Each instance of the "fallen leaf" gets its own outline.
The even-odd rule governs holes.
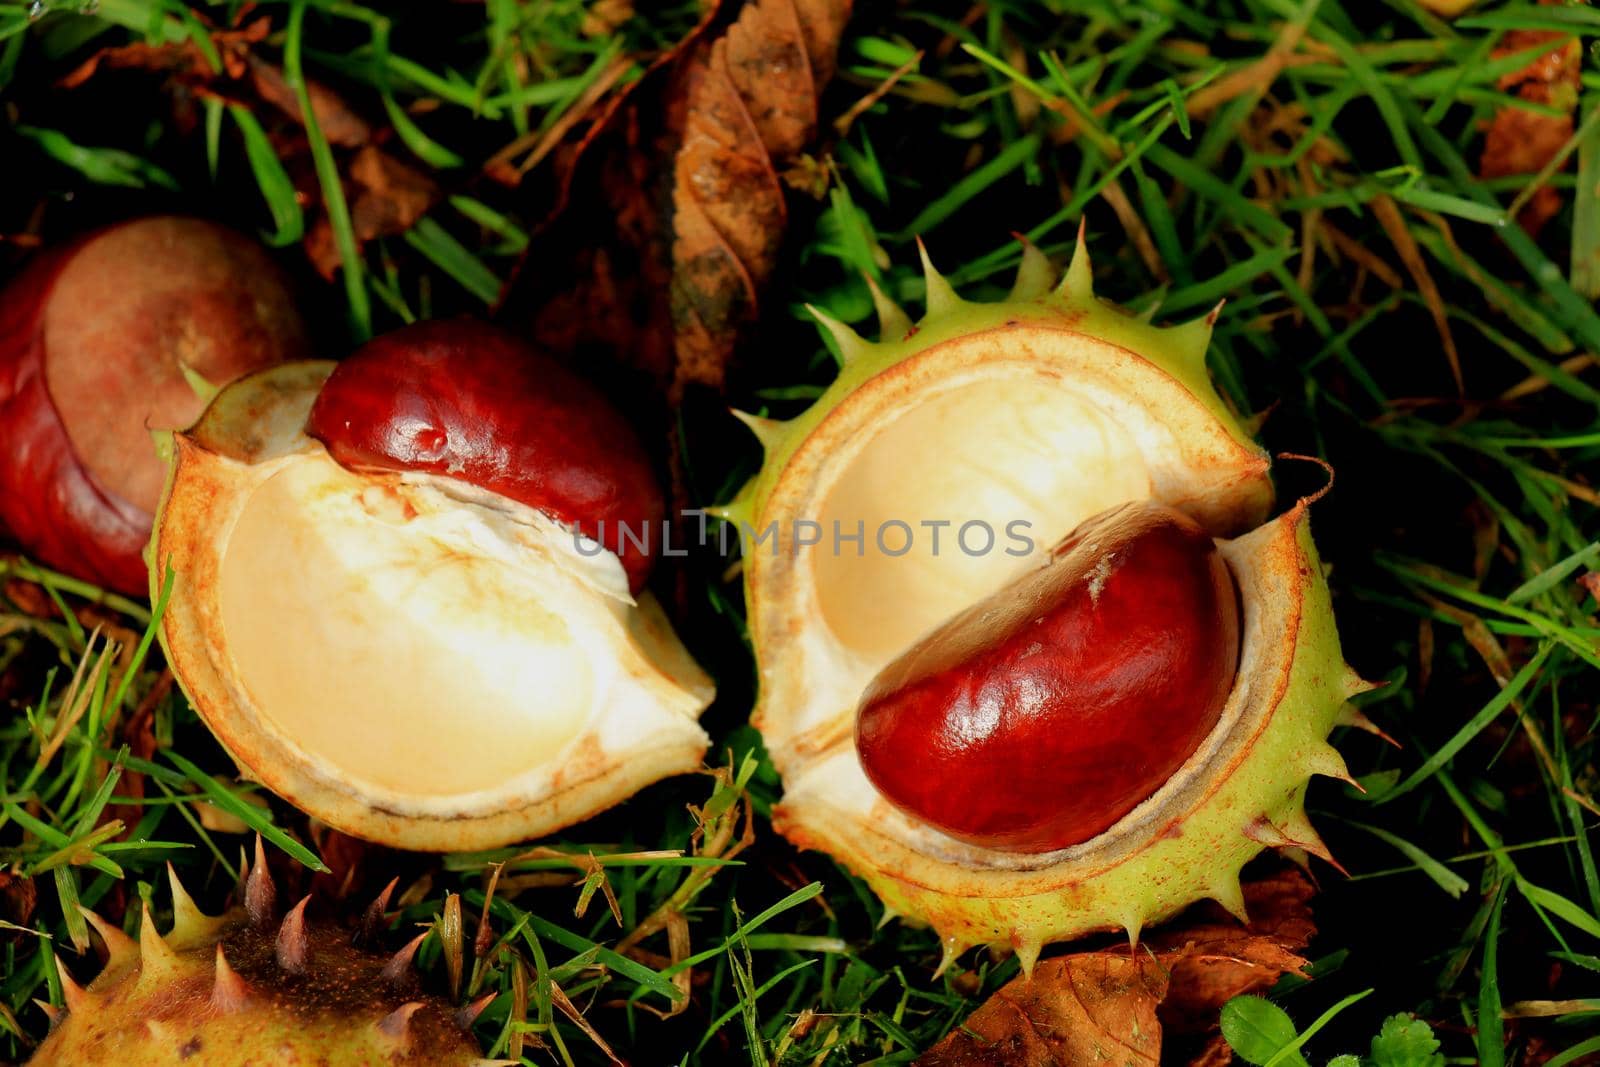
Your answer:
[[[1561,109],[1559,117],[1514,106],[1501,106],[1487,125],[1479,175],[1490,178],[1538,173],[1555,159],[1572,135],[1580,85],[1581,45],[1576,37],[1559,32],[1540,30],[1511,30],[1500,39],[1490,56],[1494,60],[1545,44],[1550,46],[1525,66],[1500,77],[1497,84],[1502,91],[1514,91],[1524,101]],[[1547,184],[1527,195],[1517,221],[1534,236],[1561,209],[1562,194]]]
[[[1194,1066],[1221,1067],[1233,1061],[1228,1045],[1215,1039],[1223,1004],[1236,996],[1262,992],[1284,975],[1301,971],[1307,962],[1300,954],[1316,932],[1309,905],[1316,888],[1300,868],[1285,863],[1244,884],[1244,902],[1251,922],[1246,927],[1213,902],[1199,905],[1144,938],[1135,956],[1122,946],[1039,961],[1030,978],[1015,978],[975,1011],[962,1026],[915,1062],[921,1067],[1062,1067],[1086,1063],[1143,1065],[1159,1063],[1164,1036],[1179,1039],[1168,1051]]]
[[[329,144],[345,147],[365,145],[372,140],[373,130],[370,124],[353,110],[339,94],[313,79],[306,79],[306,88],[318,126]],[[301,108],[295,91],[288,83],[282,68],[250,55],[248,65],[251,84],[261,99],[298,123],[303,124]]]
[[[57,82],[58,87],[66,89],[78,88],[102,70],[118,69],[165,73],[208,81],[218,74],[203,51],[191,37],[181,42],[155,45],[143,42],[104,48],[95,53]],[[242,77],[247,68],[247,57],[250,47],[266,40],[270,31],[270,18],[263,16],[240,28],[210,31],[210,38],[227,76],[236,79]]]
[[[350,210],[352,224],[358,245],[380,237],[399,235],[410,229],[441,197],[439,186],[424,172],[371,145],[359,148],[345,169],[353,192]],[[343,263],[325,214],[314,223],[305,240],[305,251],[317,270],[328,280],[333,279]]]
[[[506,303],[508,315],[529,307],[535,340],[561,354],[600,349],[616,354],[676,400],[690,383],[720,388],[740,331],[757,315],[760,292],[775,268],[788,215],[783,174],[796,164],[817,133],[819,92],[831,77],[850,0],[749,0],[736,13],[716,10],[597,119],[560,161],[563,212],[524,262]],[[596,233],[595,219],[613,218],[613,226]]]
[[[603,37],[611,34],[634,16],[635,12],[632,0],[596,0],[587,7],[579,32],[589,37]]]
[[[352,219],[358,239],[367,240],[386,235],[398,234],[410,229],[440,197],[439,187],[427,174],[370,145],[358,151],[348,167],[349,176],[361,188],[352,210]]]
[[[644,75],[619,90],[585,125],[574,126],[571,141],[548,152],[549,165],[529,173],[528,168],[497,157],[498,169],[487,176],[531,186],[527,193],[550,208],[514,272],[501,308],[503,316],[525,323],[531,338],[546,350],[612,379],[625,401],[629,392],[662,394],[673,377],[673,334],[670,309],[670,167],[684,121],[677,86],[697,63],[718,23],[722,3],[710,3],[699,23],[670,49],[652,58]]]
[[[0,872],[0,919],[24,930],[32,926],[37,903],[37,888],[32,878],[9,872]],[[0,929],[0,944],[16,943],[23,935],[23,930]]]
[[[1189,1059],[1189,1067],[1228,1067],[1235,1062],[1235,1054],[1225,1038],[1219,1034],[1210,1038],[1202,1048]]]
[[[848,0],[753,0],[713,49],[687,94],[687,122],[674,167],[672,273],[672,313],[676,330],[674,391],[691,382],[721,388],[738,330],[756,314],[760,290],[775,268],[787,218],[785,194],[778,174],[797,158],[817,132],[819,88],[831,78],[838,40],[849,12]]]
[[[1317,931],[1308,905],[1317,890],[1299,867],[1288,865],[1244,885],[1244,899],[1250,922],[1246,927],[1211,903],[1191,910],[1188,921],[1154,931],[1146,942],[1172,970],[1171,987],[1159,1014],[1164,1025],[1179,1033],[1204,1033],[1215,1028],[1222,1004],[1236,996],[1264,991],[1286,973],[1298,973],[1307,962],[1300,954]]]
[[[22,613],[33,617],[47,619],[59,617],[61,613],[40,584],[18,578],[6,578],[3,589],[4,597]],[[8,570],[11,566],[11,561],[7,560]]]
[[[1006,985],[941,1042],[914,1062],[920,1067],[1073,1067],[1087,1063],[1112,1067],[1159,1067],[1163,1032],[1155,1013],[1168,988],[1166,969],[1147,955],[1132,956],[1124,949],[1057,957],[1037,963],[1031,978],[1019,978]]]
[[[377,866],[382,871],[382,865],[374,863],[375,858],[383,856],[385,850],[317,823],[312,823],[311,834],[318,853],[330,870],[312,875],[310,881],[311,891],[321,898],[335,902],[353,900],[364,907],[382,886],[375,879],[368,879],[369,867]]]
[[[1596,601],[1600,603],[1600,571],[1589,571],[1577,579],[1579,585],[1584,590]]]

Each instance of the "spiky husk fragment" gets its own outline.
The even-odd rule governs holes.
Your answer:
[[[440,851],[492,848],[549,833],[622,801],[652,781],[698,768],[708,740],[695,719],[711,699],[711,687],[648,592],[632,598],[622,566],[610,552],[579,553],[574,535],[534,509],[435,474],[378,472],[355,479],[304,433],[308,411],[334,364],[302,361],[250,376],[221,391],[195,427],[169,438],[172,468],[150,546],[152,598],[159,598],[171,571],[170,598],[157,632],[176,680],[242,771],[291,803],[346,833],[401,848]],[[311,542],[228,606],[229,553],[253,499],[301,470],[322,480],[286,514]],[[277,677],[332,679],[312,695],[326,701],[336,682],[352,690],[331,714],[309,714],[299,705],[275,708],[257,694],[265,672],[246,676],[243,642],[229,626],[263,621],[275,629],[250,647],[287,657]],[[360,677],[387,681],[423,670],[445,690],[423,719],[397,725],[393,704],[348,681],[355,671],[345,660],[377,666]],[[301,573],[310,550],[336,539],[349,553],[338,561],[357,590],[382,589],[363,600],[331,603],[332,590]],[[402,618],[409,651],[361,646],[359,658],[304,637],[314,625],[341,619],[335,637],[369,635]],[[543,649],[519,641],[520,625],[546,617],[578,636],[563,661],[532,660]],[[418,610],[425,598],[408,592],[458,565],[471,566],[476,582],[450,589],[450,614]],[[561,667],[591,671],[593,699],[558,704]],[[522,719],[550,721],[562,731],[553,741],[518,744],[511,731]],[[526,660],[550,668],[524,687],[509,687],[489,667],[515,669]],[[353,535],[325,520],[324,504],[371,523]],[[285,589],[304,599],[304,611],[271,613],[262,605]],[[288,529],[256,522],[271,547],[295,544]],[[500,688],[481,700],[460,695],[485,678]],[[445,787],[424,788],[428,774],[453,778]],[[341,731],[338,759],[322,731]],[[473,658],[492,643],[496,660]]]
[[[350,930],[306,917],[306,899],[282,913],[259,842],[241,906],[215,918],[201,913],[172,873],[173,927],[165,934],[158,933],[146,906],[137,940],[88,910],[84,914],[103,941],[109,957],[102,971],[87,987],[78,985],[57,959],[64,1004],[39,1004],[52,1018],[51,1032],[29,1062],[37,1067],[80,1067],[87,1064],[151,1067],[180,1063],[216,1067],[270,1064],[339,1067],[394,1064],[436,1067],[489,1067],[469,1028],[492,997],[458,1008],[424,991],[410,964],[422,937],[390,954],[358,946]]]
[[[893,808],[868,782],[853,745],[854,713],[863,688],[884,662],[880,651],[866,655],[834,634],[819,607],[815,566],[804,552],[745,545],[746,597],[761,689],[756,719],[785,783],[786,795],[774,814],[775,826],[798,846],[826,850],[870,883],[891,915],[931,924],[944,942],[946,964],[968,946],[1009,946],[1029,969],[1045,944],[1095,931],[1125,928],[1131,935],[1201,899],[1212,898],[1242,916],[1239,868],[1267,846],[1327,855],[1303,811],[1307,780],[1315,774],[1347,778],[1343,762],[1326,738],[1363,684],[1342,660],[1327,587],[1309,532],[1306,501],[1264,525],[1272,500],[1267,460],[1206,376],[1205,355],[1216,313],[1177,327],[1158,328],[1094,298],[1083,237],[1059,286],[1043,256],[1028,245],[1012,295],[997,304],[962,301],[924,256],[929,312],[916,326],[876,290],[883,338],[875,344],[819,314],[844,359],[839,377],[810,410],[788,423],[745,417],[763,444],[766,463],[723,515],[756,531],[814,515],[878,433],[929,399],[1001,375],[1027,376],[1040,389],[1065,388],[1130,435],[1149,474],[1147,495],[1187,512],[1217,537],[1241,592],[1243,644],[1236,684],[1218,726],[1167,784],[1100,836],[1065,850],[1035,855],[991,851],[953,840]],[[1085,516],[1060,529],[1034,532],[1048,546]],[[954,452],[985,447],[977,441],[951,443]],[[1084,479],[1109,474],[1085,468]]]

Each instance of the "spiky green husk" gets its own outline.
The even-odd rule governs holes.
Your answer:
[[[1122,413],[1157,428],[1146,437],[1181,455],[1144,455],[1145,462],[1166,467],[1151,490],[1222,536],[1243,535],[1223,545],[1244,603],[1245,649],[1235,689],[1220,725],[1173,780],[1100,837],[1061,852],[1024,856],[976,848],[948,838],[893,808],[871,788],[853,746],[854,711],[870,671],[821,622],[810,573],[787,551],[745,553],[746,598],[762,688],[755,718],[787,787],[774,824],[797,845],[826,850],[868,881],[892,914],[933,925],[944,941],[946,963],[969,945],[1012,946],[1029,969],[1044,943],[1122,927],[1132,934],[1200,899],[1215,898],[1237,915],[1243,912],[1238,870],[1265,847],[1326,854],[1304,814],[1305,785],[1314,773],[1345,778],[1344,762],[1325,739],[1361,683],[1342,661],[1328,593],[1309,533],[1305,502],[1262,526],[1272,501],[1267,458],[1214,390],[1204,362],[1215,313],[1178,327],[1158,328],[1094,298],[1083,238],[1059,286],[1045,258],[1027,244],[1016,284],[1008,299],[992,305],[963,302],[925,258],[928,314],[915,326],[876,290],[883,338],[874,345],[819,314],[844,359],[838,378],[809,411],[787,423],[742,416],[763,443],[764,467],[722,514],[754,529],[807,516],[837,483],[849,452],[866,448],[874,433],[955,376],[973,382],[992,366],[1010,374],[1020,364],[1048,380],[1114,397]]]
[[[305,900],[280,917],[258,840],[257,861],[247,880],[244,905],[220,917],[203,916],[172,874],[174,924],[165,936],[156,931],[147,906],[137,941],[89,911],[84,915],[100,934],[108,953],[107,965],[87,988],[78,985],[57,960],[65,1006],[40,1005],[52,1017],[52,1031],[29,1062],[36,1067],[79,1067],[88,1063],[143,1067],[181,1063],[207,1067],[245,1067],[262,1064],[350,1067],[383,1064],[441,1067],[487,1067],[500,1061],[485,1061],[469,1027],[492,995],[459,1009],[422,991],[410,964],[422,936],[391,955],[355,945],[350,931],[305,917]],[[374,909],[381,916],[387,890]]]

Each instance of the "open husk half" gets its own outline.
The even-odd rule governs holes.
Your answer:
[[[335,828],[374,841],[419,851],[491,848],[548,833],[623,800],[648,783],[697,768],[708,740],[695,721],[712,690],[647,592],[634,599],[618,558],[527,506],[437,473],[348,471],[304,432],[308,411],[334,364],[304,361],[254,375],[222,391],[194,428],[170,438],[172,471],[151,544],[152,592],[158,599],[169,571],[172,585],[159,633],[174,673],[198,711],[247,776]]]
[[[1302,812],[1306,782],[1313,773],[1345,777],[1344,763],[1325,739],[1360,683],[1341,658],[1329,595],[1309,532],[1306,501],[1270,521],[1269,460],[1213,388],[1204,361],[1215,314],[1179,326],[1159,328],[1096,299],[1083,241],[1059,285],[1044,257],[1029,245],[1013,292],[998,304],[963,301],[925,259],[928,314],[916,325],[878,293],[882,338],[873,344],[820,314],[844,361],[838,377],[811,409],[789,423],[744,416],[765,447],[764,468],[720,514],[743,531],[745,588],[761,688],[756,720],[787,787],[774,824],[796,844],[828,851],[869,882],[892,913],[933,925],[945,942],[946,960],[973,944],[1011,945],[1030,968],[1042,945],[1097,930],[1142,928],[1208,896],[1241,913],[1238,869],[1265,846],[1324,851]],[[1041,562],[1042,554],[1085,519],[1127,501],[1153,499],[1186,513],[1217,538],[1241,597],[1243,645],[1236,681],[1219,724],[1167,784],[1098,837],[1056,852],[1022,855],[964,844],[898,810],[872,787],[852,743],[856,711],[867,683],[919,637]],[[936,527],[947,540],[936,554],[927,535]]]

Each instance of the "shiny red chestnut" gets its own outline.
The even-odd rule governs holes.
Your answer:
[[[1052,551],[1050,562],[949,620],[880,672],[863,696],[856,723],[856,743],[865,773],[886,798],[907,813],[958,839],[987,848],[1036,853],[1064,848],[1097,836],[1151,795],[1194,753],[1218,722],[1237,670],[1240,642],[1239,606],[1230,573],[1210,537],[1195,522],[1163,504],[1144,502],[1124,505],[1086,521]]]
[[[306,332],[286,281],[263,249],[242,235],[209,222],[181,217],[154,217],[118,224],[41,255],[0,293],[0,523],[27,553],[52,566],[120,592],[139,595],[149,587],[142,555],[166,473],[149,431],[188,426],[215,390],[247,372],[307,354]]]
[[[318,395],[306,430],[341,464],[351,469],[415,471],[447,475],[535,508],[618,554],[635,594],[643,587],[662,538],[663,499],[648,458],[629,425],[595,388],[515,337],[472,319],[423,322],[373,340],[339,365]]]

